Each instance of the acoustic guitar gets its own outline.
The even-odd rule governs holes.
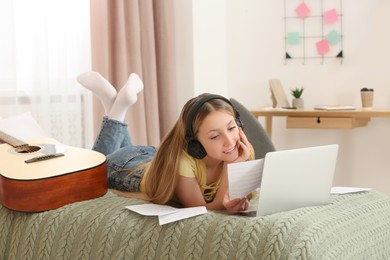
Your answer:
[[[74,202],[96,198],[104,195],[107,191],[106,157],[102,154],[95,151],[63,145],[57,141],[51,138],[41,138],[28,140],[28,144],[1,131],[0,132],[0,138],[4,143],[0,142],[0,203],[5,207],[14,210],[26,212],[39,212],[58,208]]]

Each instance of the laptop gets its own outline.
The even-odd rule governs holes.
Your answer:
[[[257,209],[256,216],[262,216],[303,207],[320,205],[328,203],[333,180],[338,152],[338,144],[328,145],[304,148],[271,152],[267,153],[264,160],[264,164]]]

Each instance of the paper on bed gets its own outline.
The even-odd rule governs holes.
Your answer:
[[[142,215],[149,216],[158,216],[175,212],[178,209],[173,207],[165,205],[154,204],[150,203],[145,203],[147,204],[142,204],[136,205],[126,206],[126,208],[135,212]]]
[[[159,220],[159,224],[162,225],[176,221],[188,218],[207,213],[206,207],[202,206],[197,207],[181,208],[177,208],[166,205],[162,205],[147,203],[148,204],[143,204],[127,206],[126,208],[139,214],[147,216],[157,216]]]
[[[203,206],[198,206],[200,207],[196,207],[182,208],[174,212],[158,216],[160,226],[161,225],[162,225],[176,221],[200,215],[205,214],[207,213],[207,209]]]
[[[228,179],[229,191],[230,199],[243,198],[256,189],[260,187],[262,176],[264,163],[264,159],[257,159],[259,160],[246,161],[244,162],[228,164]]]
[[[353,187],[340,187],[336,186],[331,188],[331,194],[345,194],[349,193],[362,192],[371,190],[371,188],[367,188]]]

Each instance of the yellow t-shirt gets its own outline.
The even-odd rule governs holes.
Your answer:
[[[206,167],[202,160],[196,159],[191,156],[187,153],[183,152],[179,170],[179,175],[186,177],[195,178],[199,185],[204,198],[207,203],[213,200],[220,186],[221,178],[220,178],[215,182],[208,185],[206,184],[207,182]]]
[[[206,167],[202,160],[196,159],[189,155],[187,152],[183,151],[183,154],[181,160],[179,171],[179,175],[186,177],[191,177],[196,179],[199,185],[204,198],[206,202],[211,202],[214,198],[220,186],[221,182],[221,177],[219,177],[217,181],[208,185],[206,184],[207,182]],[[253,147],[250,144],[250,155],[248,160],[253,160],[255,156]]]

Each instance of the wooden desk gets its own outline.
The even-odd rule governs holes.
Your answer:
[[[386,108],[387,109],[374,109],[368,110],[364,109],[346,110],[335,110],[331,111],[310,109],[294,110],[296,109],[268,109],[251,111],[254,116],[258,117],[262,116],[265,117],[265,129],[271,139],[272,135],[272,117],[287,117],[287,128],[299,128],[322,129],[348,129],[358,127],[366,126],[372,117],[390,117],[390,109]]]

